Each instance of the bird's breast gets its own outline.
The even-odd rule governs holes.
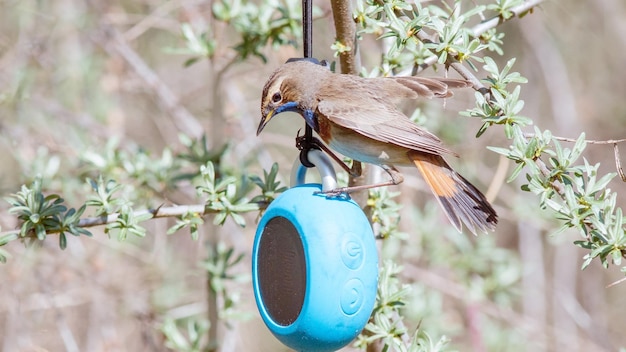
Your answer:
[[[320,129],[318,133],[324,142],[332,149],[352,159],[363,162],[380,165],[412,165],[407,153],[409,149],[390,143],[382,142],[365,136],[348,128],[343,127],[333,123],[325,118],[319,118],[319,125]]]

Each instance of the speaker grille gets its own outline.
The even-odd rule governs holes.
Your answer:
[[[297,230],[289,220],[283,217],[278,216],[269,220],[264,229],[259,243],[257,272],[259,286],[263,302],[266,310],[275,323],[284,326],[292,324],[300,314],[304,300],[306,288],[306,263],[301,238]]]

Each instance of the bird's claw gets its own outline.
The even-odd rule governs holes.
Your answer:
[[[309,140],[306,135],[300,135],[300,130],[298,130],[296,138],[295,137],[296,143],[296,148],[301,151],[306,148],[307,149],[316,149],[321,150],[322,148],[320,146],[321,143],[317,138],[313,137]]]
[[[300,134],[301,130],[300,128],[297,132],[297,134],[295,140],[296,143],[296,147],[298,150],[302,150],[303,148],[304,139],[307,138],[303,135],[302,137]]]

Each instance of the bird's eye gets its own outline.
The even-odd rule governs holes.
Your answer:
[[[277,103],[281,101],[282,99],[281,94],[278,92],[276,92],[272,97],[272,102]]]

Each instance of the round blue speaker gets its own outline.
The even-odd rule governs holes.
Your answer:
[[[260,314],[270,331],[284,344],[298,351],[334,351],[346,345],[358,335],[367,322],[374,306],[377,291],[378,259],[374,236],[367,218],[358,205],[347,197],[331,197],[318,193],[323,187],[319,184],[303,184],[289,189],[271,203],[260,222],[255,236],[252,259],[253,283],[255,298]]]

